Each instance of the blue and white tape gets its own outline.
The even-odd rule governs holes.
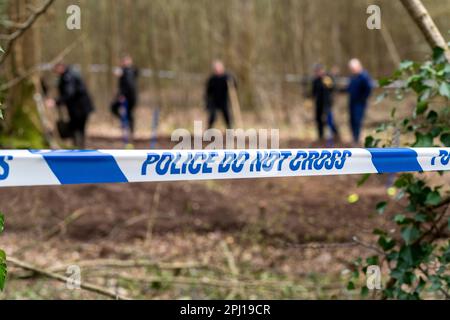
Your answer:
[[[374,173],[383,173],[450,170],[450,148],[398,148],[370,149],[350,148],[348,149],[292,149],[248,150],[88,150],[84,151],[54,150],[0,150],[0,187],[75,184],[119,183],[138,182],[254,178],[330,175]]]

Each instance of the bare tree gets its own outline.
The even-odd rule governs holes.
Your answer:
[[[401,0],[403,5],[407,10],[418,26],[424,35],[427,41],[431,47],[440,47],[444,49],[446,58],[450,63],[450,51],[446,42],[427,10],[424,6],[420,0]]]

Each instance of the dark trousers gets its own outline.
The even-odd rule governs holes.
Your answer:
[[[208,128],[212,128],[217,118],[217,112],[220,111],[223,115],[227,128],[231,128],[231,118],[228,106],[223,106],[219,107],[213,106],[209,106],[208,109],[209,115],[208,124]]]
[[[353,104],[351,105],[350,106],[350,124],[354,143],[359,143],[361,130],[362,128],[363,123],[365,114],[366,106],[365,104]]]
[[[134,114],[136,103],[136,101],[134,100],[129,99],[128,101],[127,99],[128,105],[128,110],[127,114],[128,118],[128,122],[131,134],[133,134],[135,129],[135,119]]]
[[[86,125],[89,115],[75,115],[77,116],[71,115],[70,118],[69,124],[72,135],[72,139],[75,147],[80,149],[84,149],[85,147],[85,135]]]
[[[324,130],[325,124],[329,127],[331,131],[333,136],[337,136],[338,134],[338,130],[333,117],[332,110],[331,106],[326,106],[322,104],[316,104],[316,110],[315,118],[318,135],[319,139],[323,139],[324,134]]]
[[[323,139],[324,131],[324,108],[322,104],[316,104],[315,117],[316,125],[319,139]]]

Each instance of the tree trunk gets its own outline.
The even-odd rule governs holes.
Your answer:
[[[401,0],[402,3],[416,23],[424,35],[427,41],[432,48],[436,47],[440,47],[444,49],[446,58],[450,63],[450,51],[445,40],[432,19],[427,10],[424,6],[420,0]]]

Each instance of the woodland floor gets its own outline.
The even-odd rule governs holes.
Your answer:
[[[387,215],[379,216],[374,209],[376,203],[386,198],[386,176],[372,176],[363,187],[357,188],[357,182],[362,176],[345,175],[339,176],[212,181],[69,186],[3,189],[0,194],[2,209],[6,216],[6,227],[1,243],[8,255],[46,269],[58,270],[64,275],[67,265],[81,265],[82,281],[96,284],[132,298],[353,298],[352,294],[346,290],[347,269],[354,258],[372,253],[368,250],[351,242],[354,235],[367,242],[372,240],[371,230],[385,224],[394,208],[389,208]],[[101,298],[100,295],[81,290],[68,290],[65,285],[10,266],[10,273],[6,290],[0,297],[17,299],[52,298]],[[120,148],[121,140],[106,138],[91,138],[88,146],[92,148]],[[134,260],[146,260],[146,267],[125,267],[113,264]],[[282,140],[282,147],[293,147],[312,143],[306,141]],[[352,205],[346,200],[350,193],[358,193],[361,199]],[[161,137],[156,146],[161,148],[170,147],[169,139]],[[147,148],[147,142],[143,140],[136,143],[135,148]]]

